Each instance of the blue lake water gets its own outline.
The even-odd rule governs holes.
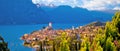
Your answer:
[[[20,37],[24,35],[26,33],[31,33],[33,31],[37,30],[42,29],[42,27],[49,25],[47,24],[41,24],[39,25],[0,25],[0,35],[4,38],[7,43],[8,41],[8,46],[10,50],[11,51],[34,51],[36,50],[31,48],[25,47],[23,46],[23,42],[24,41],[20,40]],[[84,24],[53,24],[53,28],[55,29],[59,29],[60,28],[64,29],[68,28],[69,30],[72,26],[76,27],[86,25]]]

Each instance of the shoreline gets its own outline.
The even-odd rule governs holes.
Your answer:
[[[47,40],[48,41],[53,41],[57,38],[55,37],[59,37],[62,36],[63,33],[66,33],[66,36],[73,38],[76,40],[79,40],[80,43],[82,40],[82,38],[87,37],[92,37],[91,40],[91,42],[93,37],[94,37],[98,30],[100,28],[104,29],[104,24],[103,26],[99,25],[96,26],[95,24],[103,24],[100,22],[93,22],[95,23],[90,23],[93,25],[88,24],[90,25],[82,26],[80,26],[76,28],[74,26],[70,29],[64,29],[66,30],[58,29],[60,30],[55,30],[52,28],[52,24],[50,27],[50,25],[46,27],[43,28],[43,29],[36,31],[34,31],[29,34],[24,34],[21,38],[21,40],[25,41],[24,42],[24,46],[30,47],[33,48],[38,48],[40,44],[39,43]],[[77,39],[74,38],[75,36],[76,38]]]

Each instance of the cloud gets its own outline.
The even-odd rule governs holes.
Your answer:
[[[112,9],[114,10],[120,10],[120,7],[116,7],[114,8]]]
[[[53,4],[57,6],[62,5],[68,5],[72,7],[74,7],[78,5],[78,0],[32,0],[33,4],[43,4],[48,5]]]
[[[32,0],[33,4],[43,4],[48,5],[53,4],[57,6],[62,5],[68,5],[72,7],[80,7],[85,8],[89,10],[105,10],[109,9],[114,10],[120,10],[120,0]]]
[[[104,0],[82,0],[83,5],[81,5],[81,7],[86,8],[90,10],[101,10],[112,9],[117,6],[120,6],[120,0],[106,0],[108,1]]]

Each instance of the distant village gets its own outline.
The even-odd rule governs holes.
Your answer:
[[[67,29],[63,30],[62,29],[56,30],[53,29],[51,21],[48,25],[49,26],[47,26],[43,29],[36,31],[35,31],[30,34],[25,34],[20,38],[25,41],[24,42],[24,43],[31,44],[35,41],[42,41],[46,40],[46,38],[49,40],[53,40],[56,38],[54,37],[61,36],[62,33],[65,32],[66,32],[67,36],[71,37],[74,36],[78,39],[76,40],[80,40],[83,41],[79,38],[89,37],[91,38],[91,42],[92,41],[92,37],[94,37],[94,36],[98,31],[99,28],[104,29],[104,25],[106,25],[100,22],[96,22],[89,24],[85,26],[81,26],[74,28],[76,27],[72,26],[71,29]],[[37,46],[33,46],[31,47],[35,47]]]

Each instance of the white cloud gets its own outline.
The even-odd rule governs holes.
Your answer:
[[[120,7],[116,7],[114,8],[112,9],[114,10],[120,10]]]
[[[32,0],[33,4],[38,4],[40,0]]]
[[[45,4],[46,5],[53,4],[57,6],[62,5],[66,5],[73,6],[71,7],[77,6],[78,2],[78,0],[32,0],[33,4]]]
[[[106,9],[105,7],[105,3],[104,5],[102,0],[94,0],[88,1],[84,0],[83,2],[82,0],[83,4],[81,7],[86,8],[90,10],[98,10],[103,9],[101,10]]]
[[[102,10],[111,9],[112,10],[117,8],[117,10],[119,6],[120,8],[120,0],[33,0],[31,1],[35,4],[45,4],[46,5],[53,4],[57,6],[62,5],[68,5],[72,7],[77,7],[75,6],[85,8],[89,10]]]
[[[83,4],[81,7],[86,8],[90,10],[101,10],[112,9],[117,6],[120,5],[120,0],[82,0]]]

